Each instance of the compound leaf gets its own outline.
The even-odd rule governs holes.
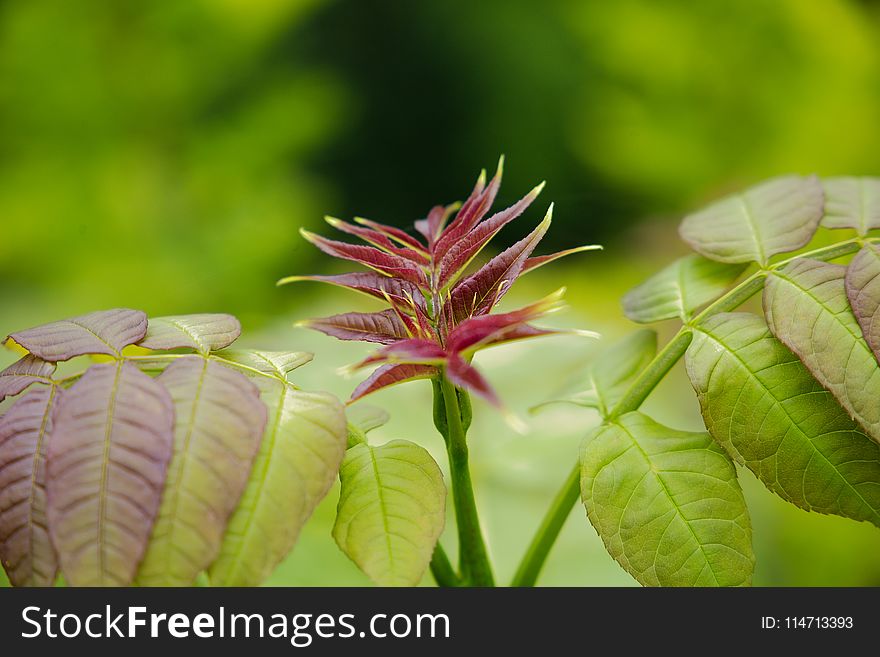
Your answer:
[[[347,451],[340,472],[342,486],[333,535],[340,548],[377,584],[385,586],[413,586],[420,581],[430,560],[435,545],[444,527],[446,490],[440,469],[426,449],[407,441],[396,440],[380,446],[371,446],[365,443],[358,444]]]
[[[74,357],[87,354],[102,354],[118,356],[124,347],[138,342],[145,336],[147,329],[147,317],[143,312],[129,309],[116,309],[105,311],[100,311],[81,316],[55,322],[10,334],[7,339],[11,338],[34,355],[46,361],[54,362],[67,360]]]
[[[815,176],[803,177],[791,175],[774,179],[723,199],[696,213],[685,217],[679,228],[680,235],[694,250],[711,259],[731,263],[757,262],[765,265],[773,255],[796,250],[807,244],[817,229],[823,214],[824,197],[821,184]]]
[[[643,324],[677,317],[686,322],[690,319],[692,312],[722,295],[746,268],[747,264],[731,264],[713,261],[694,253],[677,260],[626,294],[623,299],[624,312],[629,319]]]
[[[802,509],[880,524],[880,447],[870,439],[821,385],[791,351],[771,335],[761,318],[747,313],[716,314],[694,330],[694,338],[686,357],[687,370],[698,396],[704,420],[712,436],[740,463],[749,468],[767,488]]]
[[[312,361],[314,356],[309,352],[268,351],[258,350],[224,350],[213,355],[214,357],[243,365],[263,373],[272,375],[285,381],[290,372]]]
[[[661,425],[643,414],[631,412],[593,430],[586,438],[582,450],[582,497],[590,519],[610,553],[632,576],[645,586],[738,586],[750,584],[754,565],[749,517],[732,462],[708,434],[678,431]]]
[[[57,559],[49,537],[46,496],[46,447],[48,435],[51,431],[53,406],[64,393],[57,385],[31,391],[18,400],[0,419],[0,519],[0,559],[13,586],[52,586],[57,570]]]
[[[190,348],[204,354],[227,347],[239,337],[241,332],[241,324],[237,318],[228,314],[192,314],[185,315],[150,318],[145,337],[140,341],[139,346],[155,350],[166,350],[178,348]]]
[[[8,367],[0,373],[0,402],[7,397],[17,395],[34,383],[51,383],[51,378],[55,371],[57,365],[42,360],[32,355],[28,354]]]
[[[238,503],[245,486],[266,425],[267,411],[254,384],[242,374],[216,362],[199,356],[188,356],[173,362],[156,380],[168,390],[174,403],[175,414],[173,452],[161,504],[147,551],[137,575],[137,583],[148,586],[165,585],[189,586],[217,556],[228,519]]]
[[[269,420],[245,491],[227,526],[217,559],[209,570],[211,583],[224,586],[256,586],[266,579],[293,547],[301,529],[334,482],[345,451],[347,434],[344,406],[330,394],[299,391],[288,383],[267,379],[257,381],[269,411]]]
[[[61,398],[57,405],[47,451],[47,492],[49,527],[65,579],[73,586],[126,586],[130,584],[146,547],[157,511],[171,453],[173,413],[171,398],[161,385],[128,362],[93,365]]]
[[[764,312],[770,331],[799,357],[813,375],[875,440],[880,441],[880,368],[869,346],[862,338],[862,331],[850,307],[845,288],[845,267],[808,259],[799,259],[774,272],[768,277],[764,293]]]
[[[880,178],[872,177],[839,177],[822,180],[825,194],[825,214],[822,224],[829,228],[850,228],[856,230],[860,236],[864,236],[872,229],[880,228]]]
[[[866,245],[853,259],[847,269],[845,277],[845,290],[852,310],[861,328],[863,336],[878,360],[880,360],[880,252],[874,245]]]

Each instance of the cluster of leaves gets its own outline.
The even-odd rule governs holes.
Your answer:
[[[555,334],[561,331],[535,327],[530,323],[560,308],[563,289],[527,307],[504,313],[490,314],[519,276],[567,255],[601,247],[584,246],[548,255],[531,257],[552,223],[552,203],[538,226],[524,238],[465,276],[471,262],[500,230],[523,213],[542,191],[543,182],[510,207],[487,217],[502,182],[503,157],[493,178],[487,184],[484,170],[464,204],[432,207],[426,219],[415,222],[415,234],[359,217],[354,225],[329,216],[326,220],[333,228],[364,240],[367,246],[331,240],[302,230],[303,236],[325,253],[369,267],[373,271],[330,276],[291,276],[278,283],[308,280],[333,284],[364,293],[388,303],[389,309],[368,313],[351,312],[302,323],[338,339],[365,341],[385,345],[354,368],[380,365],[352,394],[352,401],[391,385],[417,379],[436,378],[442,370],[452,383],[500,407],[500,401],[481,373],[471,365],[472,356],[479,350],[512,341]]]
[[[53,585],[59,572],[74,586],[190,585],[205,573],[213,585],[254,585],[260,583],[291,549],[303,524],[332,485],[344,453],[347,433],[344,406],[329,394],[302,391],[288,381],[288,373],[312,359],[310,354],[227,349],[240,335],[240,323],[232,315],[208,314],[153,318],[137,310],[119,309],[88,314],[14,333],[6,339],[27,353],[0,374],[0,400],[24,393],[0,418],[0,559],[13,585]],[[89,368],[64,377],[55,376],[58,363],[91,356]]]
[[[584,440],[581,457],[581,494],[590,519],[612,556],[644,585],[749,585],[754,567],[750,522],[733,463],[747,467],[769,490],[802,509],[880,524],[880,252],[869,232],[880,227],[880,179],[785,176],[724,199],[682,220],[680,236],[697,252],[677,260],[624,297],[625,314],[639,323],[678,318],[684,324],[676,337],[656,356],[656,333],[643,329],[597,358],[590,371],[591,388],[569,400],[598,409],[605,421]],[[693,433],[662,426],[637,410],[641,402],[683,353],[708,433]],[[774,257],[806,247],[820,228],[855,230],[855,237],[783,259]],[[763,316],[732,311],[763,288]],[[826,262],[856,253],[847,265]],[[751,264],[754,271],[734,285]]]

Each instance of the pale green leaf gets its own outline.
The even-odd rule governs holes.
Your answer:
[[[242,365],[266,374],[272,375],[285,380],[290,372],[310,362],[313,358],[313,354],[305,352],[295,352],[252,350],[239,350],[225,350],[215,353],[214,357],[219,360],[224,360]]]
[[[799,357],[818,381],[835,396],[838,401],[872,438],[880,442],[880,368],[870,348],[863,338],[861,329],[850,307],[845,288],[845,267],[809,259],[799,259],[770,275],[765,286],[764,311],[770,331]]]
[[[774,493],[803,509],[868,521],[880,526],[880,447],[870,439],[821,385],[811,375],[799,359],[771,334],[761,318],[747,313],[716,314],[694,330],[694,338],[686,356],[687,370],[698,396],[705,423],[712,436],[730,452],[734,459],[746,466]]]
[[[686,323],[695,310],[721,296],[746,268],[747,264],[731,264],[714,261],[693,253],[677,260],[626,294],[623,299],[624,312],[629,319],[643,324],[677,317]]]
[[[757,262],[765,265],[773,255],[796,250],[807,244],[817,229],[823,214],[824,197],[821,184],[815,176],[804,177],[790,175],[768,181],[714,203],[705,209],[685,217],[679,228],[680,235],[694,250],[711,259],[731,263]]]
[[[346,413],[348,424],[348,446],[351,447],[359,443],[365,442],[367,433],[386,424],[390,418],[389,414],[384,409],[369,405],[361,404],[357,404],[348,408]]]
[[[597,409],[604,417],[624,395],[630,385],[654,357],[657,349],[657,335],[655,331],[642,328],[599,352],[600,353],[587,369],[587,379],[589,387],[585,390],[564,398],[549,401],[537,406],[533,410],[555,403],[567,403]]]
[[[195,314],[149,318],[146,335],[138,344],[145,348],[156,350],[166,350],[178,348],[190,348],[204,354],[227,347],[239,337],[241,332],[241,324],[236,317],[226,314],[204,314]]]
[[[825,214],[822,224],[829,228],[850,228],[856,230],[859,235],[864,236],[872,229],[880,228],[880,177],[836,177],[822,180],[825,194]]]
[[[257,382],[262,392],[261,398],[269,409],[269,419],[245,492],[226,529],[217,559],[209,570],[211,584],[225,586],[255,586],[263,582],[294,546],[301,529],[334,482],[345,451],[346,439],[346,421],[344,406],[332,395],[298,390],[288,383],[270,379]]]
[[[754,565],[749,517],[732,462],[708,434],[678,431],[661,425],[643,414],[633,411],[595,429],[586,437],[581,454],[581,492],[589,518],[611,554],[626,571],[645,586],[741,586],[750,584]]]
[[[342,486],[333,535],[340,548],[377,584],[385,586],[412,586],[420,581],[430,561],[434,547],[444,527],[446,490],[439,467],[425,449],[411,442],[397,440],[378,446],[360,443],[347,451],[340,473]]]

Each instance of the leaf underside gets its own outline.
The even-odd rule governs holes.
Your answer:
[[[852,310],[861,328],[863,337],[873,352],[876,358],[880,361],[880,251],[874,245],[866,245],[853,259],[848,266],[845,276],[845,290]]]
[[[845,267],[802,258],[774,272],[767,280],[764,295],[764,309],[767,323],[772,333],[799,357],[817,380],[834,395],[837,400],[874,440],[880,441],[880,368],[870,348],[862,338],[862,331],[850,307],[845,288]]]
[[[63,393],[60,387],[50,386],[30,391],[16,402],[0,419],[0,560],[13,586],[52,586],[57,570],[57,559],[49,537],[46,496],[46,447],[48,435],[51,431],[53,406]]]
[[[143,312],[129,309],[116,309],[105,311],[100,311],[81,316],[55,322],[11,334],[8,336],[32,354],[46,361],[52,362],[63,361],[78,356],[89,354],[104,354],[114,356],[118,355],[124,347],[138,342],[145,336],[147,328],[147,317]]]
[[[589,517],[609,552],[626,571],[645,586],[741,586],[750,584],[754,565],[749,517],[732,462],[707,433],[690,433],[667,428],[636,411],[595,429],[586,437],[582,451],[581,492]]]
[[[757,262],[765,265],[773,255],[796,250],[807,244],[815,233],[823,216],[824,196],[821,184],[816,177],[785,176],[762,183],[743,192],[723,199],[694,214],[685,217],[679,228],[680,235],[694,250],[708,258],[722,262],[735,263]]]
[[[146,334],[138,344],[143,347],[156,350],[166,350],[178,348],[190,348],[204,354],[227,347],[239,337],[241,332],[241,324],[236,317],[226,314],[193,314],[185,315],[150,318]]]
[[[266,423],[267,411],[254,384],[242,374],[202,356],[189,356],[175,361],[156,380],[169,391],[174,403],[175,416],[173,451],[161,504],[147,551],[137,575],[137,584],[149,586],[188,586],[217,556],[225,527],[244,490]]]
[[[256,586],[266,579],[277,565],[292,550],[302,527],[333,484],[344,454],[347,434],[344,407],[334,396],[324,393],[303,392],[282,381],[263,380],[259,384],[264,402],[270,411],[267,426],[245,491],[227,526],[217,558],[209,570],[211,584],[225,586]]]
[[[827,228],[848,228],[856,230],[859,235],[864,236],[872,229],[880,228],[880,178],[872,177],[836,177],[822,180],[825,194],[825,215],[822,222]]]
[[[439,468],[425,448],[406,441],[396,440],[380,446],[358,444],[347,451],[340,472],[342,486],[333,535],[340,548],[376,583],[383,586],[414,586],[420,581],[430,561],[434,547],[444,527],[446,490]]]
[[[821,386],[792,352],[771,335],[762,319],[749,313],[717,314],[694,330],[694,337],[686,357],[687,370],[697,394],[706,426],[714,438],[740,463],[749,468],[767,488],[802,509],[880,524],[880,449],[845,412],[830,393]]]
[[[171,451],[173,408],[168,392],[159,383],[127,362],[94,365],[62,397],[53,418],[54,426],[49,442],[47,457],[47,492],[49,527],[66,580],[73,586],[126,586],[130,584],[146,547],[159,503]]]
[[[713,261],[696,254],[692,254],[677,260],[626,294],[623,299],[624,313],[630,319],[643,324],[673,318],[688,321],[693,311],[717,298],[724,293],[746,268],[747,264],[732,264]]]
[[[28,353],[0,373],[0,402],[7,397],[16,395],[22,392],[34,383],[49,383],[57,365],[42,360]]]

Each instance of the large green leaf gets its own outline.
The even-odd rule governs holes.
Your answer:
[[[131,583],[147,544],[158,508],[172,448],[173,409],[171,399],[164,387],[131,364],[120,362],[93,365],[61,398],[52,417],[54,423],[47,449],[47,493],[49,528],[65,579],[73,586],[127,586]]]
[[[817,229],[823,214],[824,195],[820,182],[816,177],[785,176],[762,183],[743,192],[729,196],[684,219],[679,228],[680,235],[694,250],[711,259],[731,263],[756,262],[765,265],[773,255],[796,250],[807,244]]]
[[[266,425],[267,409],[260,400],[258,389],[242,374],[202,356],[187,356],[173,362],[156,380],[170,392],[175,411],[174,448],[161,504],[147,551],[137,575],[137,583],[149,586],[188,586],[210,565],[218,554],[225,527],[243,492]]]
[[[624,312],[629,319],[643,324],[676,317],[685,322],[689,320],[694,310],[722,295],[746,268],[747,264],[731,264],[714,261],[694,253],[677,260],[626,294],[623,299]]]
[[[347,451],[340,473],[342,486],[333,535],[340,548],[377,584],[385,586],[412,586],[420,581],[430,561],[434,547],[444,527],[446,490],[440,469],[426,449],[407,441],[396,440],[380,446],[371,446],[365,443],[358,444]]]
[[[571,396],[543,403],[534,408],[537,409],[553,403],[567,403],[597,409],[604,417],[625,394],[629,386],[654,357],[657,349],[657,335],[655,331],[647,329],[641,329],[604,349],[600,353],[587,369],[588,388]]]
[[[771,335],[761,318],[747,313],[716,314],[694,330],[694,338],[686,357],[688,373],[697,392],[706,426],[714,438],[727,449],[736,460],[750,469],[770,490],[803,509],[868,521],[880,526],[880,449],[845,412],[830,393],[821,386],[792,352]]]
[[[880,251],[876,246],[868,244],[855,256],[848,266],[845,277],[845,290],[854,314],[862,330],[863,337],[871,348],[876,358],[880,361]]]
[[[819,382],[832,393],[853,418],[876,440],[880,440],[880,367],[867,343],[863,340],[861,329],[850,307],[845,288],[845,267],[808,259],[799,259],[770,275],[765,286],[764,299],[765,316],[771,332],[799,357]]]
[[[581,454],[582,471],[581,490],[588,515],[611,555],[634,577],[645,586],[738,586],[750,584],[754,565],[749,517],[732,462],[708,434],[678,431],[661,425],[643,414],[633,411],[595,429],[586,437]]]
[[[47,517],[45,448],[52,428],[52,409],[64,392],[61,388],[53,385],[32,390],[19,399],[0,419],[0,560],[12,584],[16,586],[52,586],[57,570],[57,559],[50,540]]]
[[[872,229],[880,228],[880,178],[872,177],[839,177],[822,180],[825,193],[825,214],[822,224],[829,228],[854,228],[862,237]]]
[[[330,394],[299,391],[287,382],[264,379],[255,381],[262,391],[262,399],[269,409],[269,421],[245,491],[227,526],[218,557],[209,570],[211,584],[227,586],[255,586],[261,583],[294,546],[302,527],[333,484],[345,451],[347,433],[344,406]]]

